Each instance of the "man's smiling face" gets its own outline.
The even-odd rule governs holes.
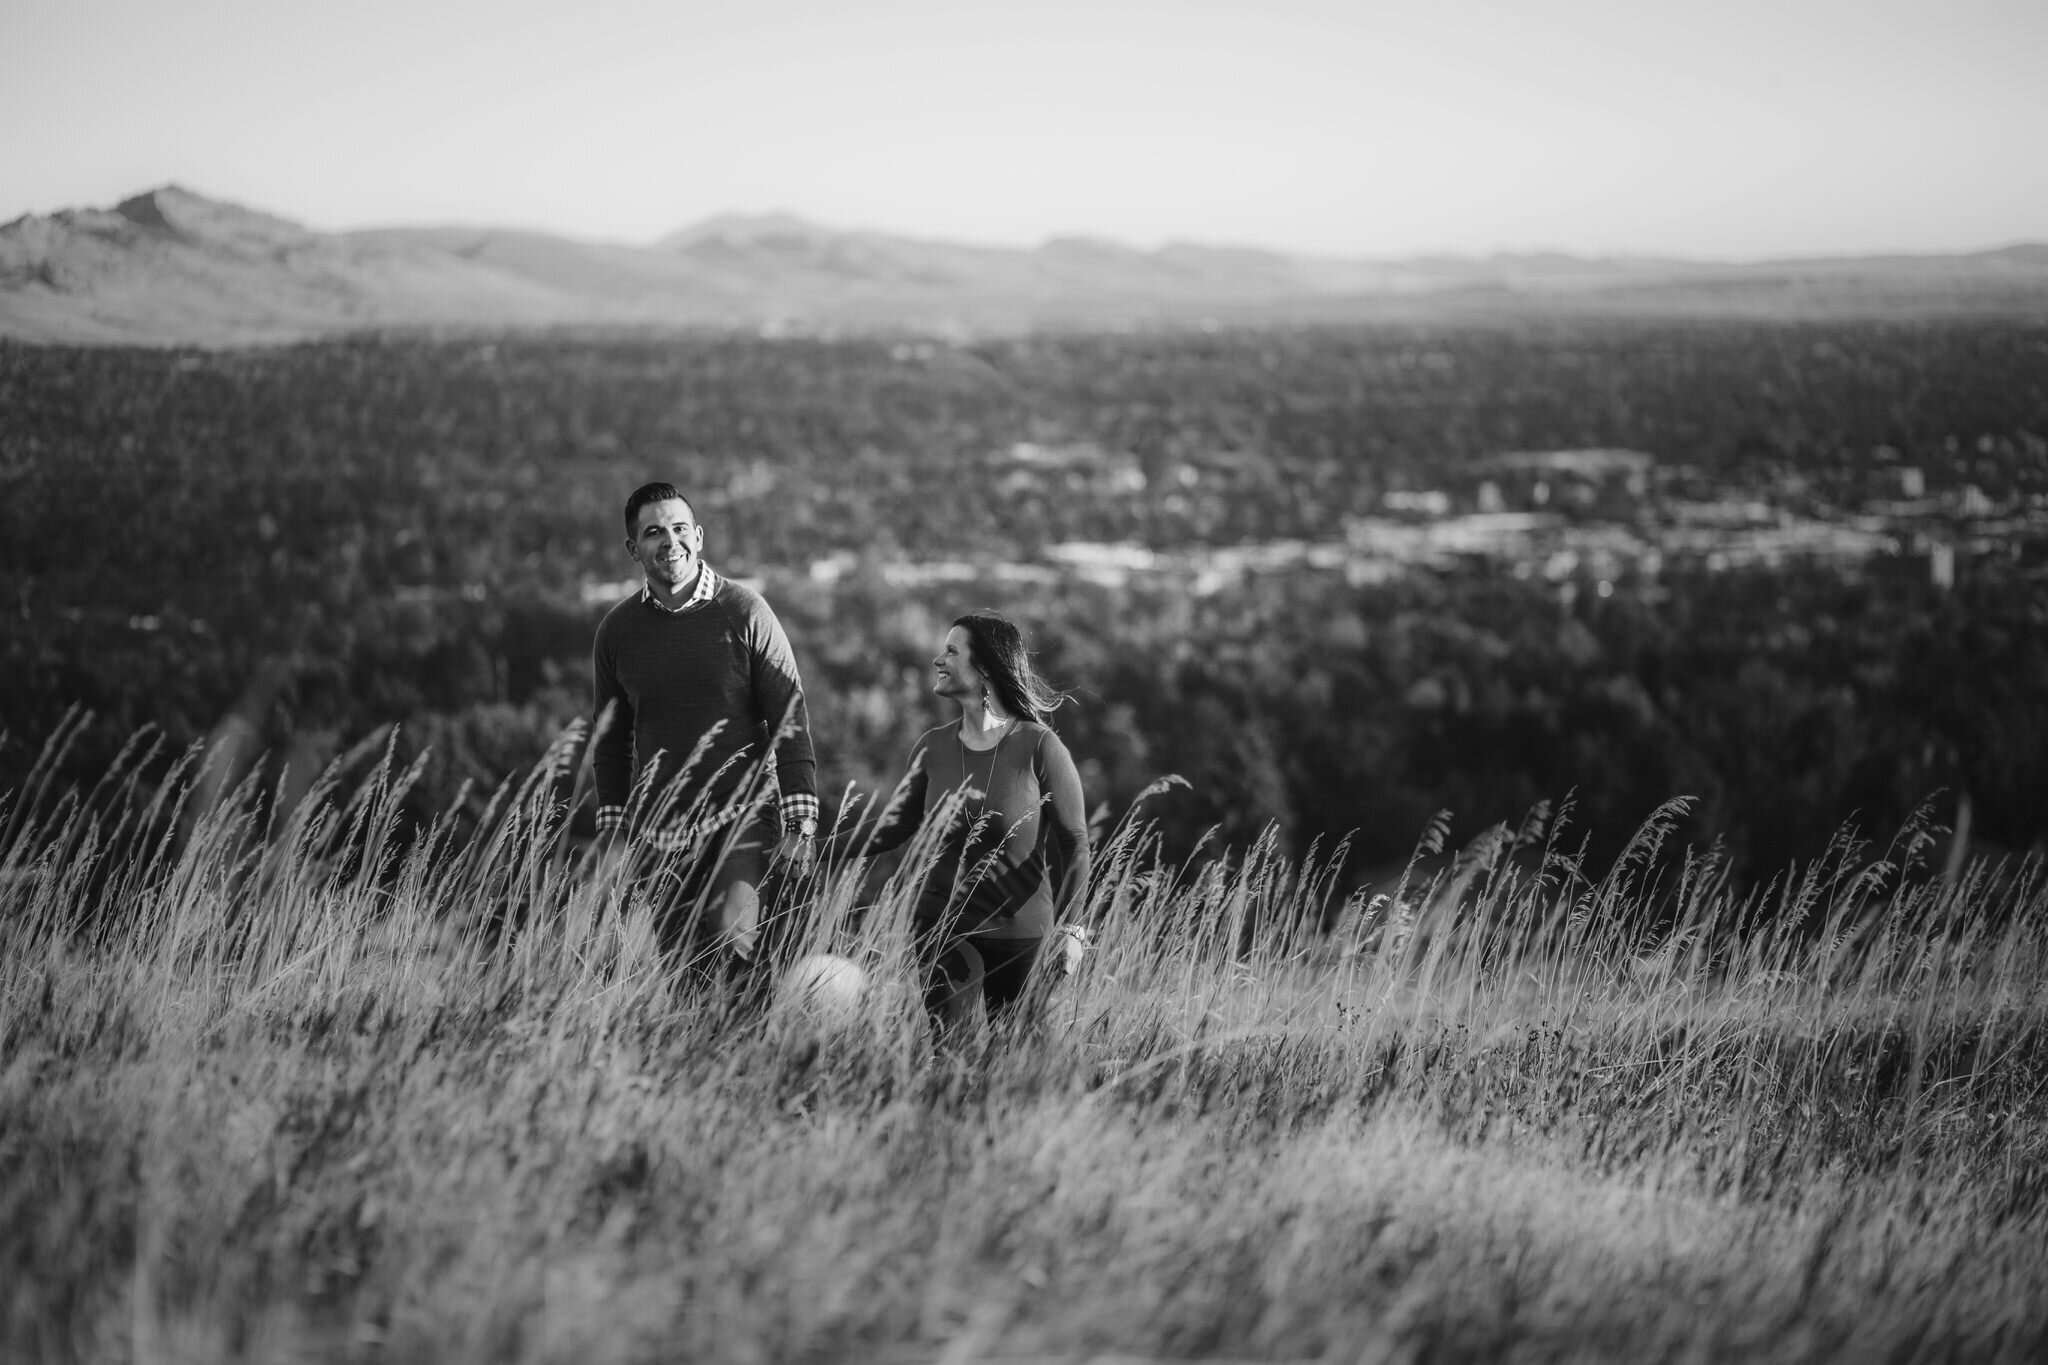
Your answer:
[[[628,539],[628,550],[654,588],[665,595],[677,594],[692,583],[699,571],[703,534],[687,503],[677,497],[644,505],[637,514],[634,535]]]

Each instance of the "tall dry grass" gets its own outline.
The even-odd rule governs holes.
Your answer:
[[[1921,877],[1925,830],[1911,828],[1877,861],[1847,843],[1763,892],[1738,896],[1703,858],[1660,877],[1673,811],[1653,814],[1630,856],[1596,884],[1556,853],[1519,874],[1505,858],[1464,879],[1455,911],[1400,898],[1337,915],[1339,850],[1290,862],[1270,838],[1231,862],[1170,867],[1139,820],[1105,840],[1087,912],[1097,947],[1030,1025],[935,1041],[909,989],[874,989],[857,1020],[828,1026],[793,1008],[733,1009],[662,962],[630,880],[566,840],[552,797],[576,736],[496,797],[481,833],[400,825],[409,774],[374,746],[338,762],[288,811],[250,780],[216,794],[196,754],[156,781],[141,741],[90,791],[57,789],[61,732],[43,769],[0,809],[0,1354],[22,1360],[767,1360],[1198,1357],[1356,1359],[2038,1359],[2048,1344],[2048,958],[2041,869]],[[887,880],[823,868],[794,895],[805,911],[783,952],[832,949],[899,983],[913,858]]]

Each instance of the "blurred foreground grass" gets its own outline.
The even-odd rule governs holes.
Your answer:
[[[831,1028],[788,1008],[729,1014],[663,976],[641,913],[554,833],[548,770],[499,794],[491,835],[459,847],[435,830],[393,837],[403,774],[358,753],[282,816],[251,786],[218,793],[195,764],[144,784],[139,748],[89,794],[24,787],[0,807],[0,1348],[7,1360],[733,1361],[1168,1358],[1350,1359],[2040,1359],[2048,1346],[2048,902],[2040,877],[1909,878],[1918,835],[1851,877],[1790,873],[1776,900],[1736,900],[1708,874],[1673,889],[1636,883],[1644,858],[1590,887],[1562,875],[1488,880],[1455,923],[1416,905],[1365,905],[1331,938],[1318,933],[1334,863],[1285,865],[1264,847],[1202,870],[1156,866],[1142,824],[1121,828],[1101,853],[1089,914],[1098,945],[1034,1029],[935,1049],[907,992],[875,989],[857,1021]],[[803,947],[833,947],[896,979],[903,888],[892,880],[862,917],[855,878],[835,871],[811,884]],[[1654,894],[1669,903],[1654,934],[1624,930]]]

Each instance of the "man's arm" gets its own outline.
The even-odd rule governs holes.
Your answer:
[[[598,803],[597,826],[600,838],[622,831],[631,790],[634,720],[632,703],[617,680],[613,653],[606,628],[609,618],[599,626],[593,649],[593,716],[591,736],[591,759]]]
[[[791,852],[792,836],[805,839],[815,835],[819,809],[816,791],[815,762],[807,708],[795,655],[772,609],[758,595],[750,594],[746,639],[750,664],[750,682],[757,711],[770,732],[774,749],[784,838],[783,853]]]

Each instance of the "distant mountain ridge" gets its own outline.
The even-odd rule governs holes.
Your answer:
[[[1973,313],[2048,318],[2048,243],[1956,255],[1860,257],[1733,264],[1649,258],[1586,258],[1557,253],[1365,261],[1178,242],[1152,251],[1087,237],[1056,238],[1030,249],[970,245],[830,228],[787,214],[721,215],[640,247],[490,227],[395,228],[324,234],[282,217],[164,185],[103,209],[71,209],[0,224],[0,337],[35,343],[266,344],[371,329],[497,330],[542,327],[1004,330],[1254,322],[1429,319],[1502,315],[1735,316]]]

